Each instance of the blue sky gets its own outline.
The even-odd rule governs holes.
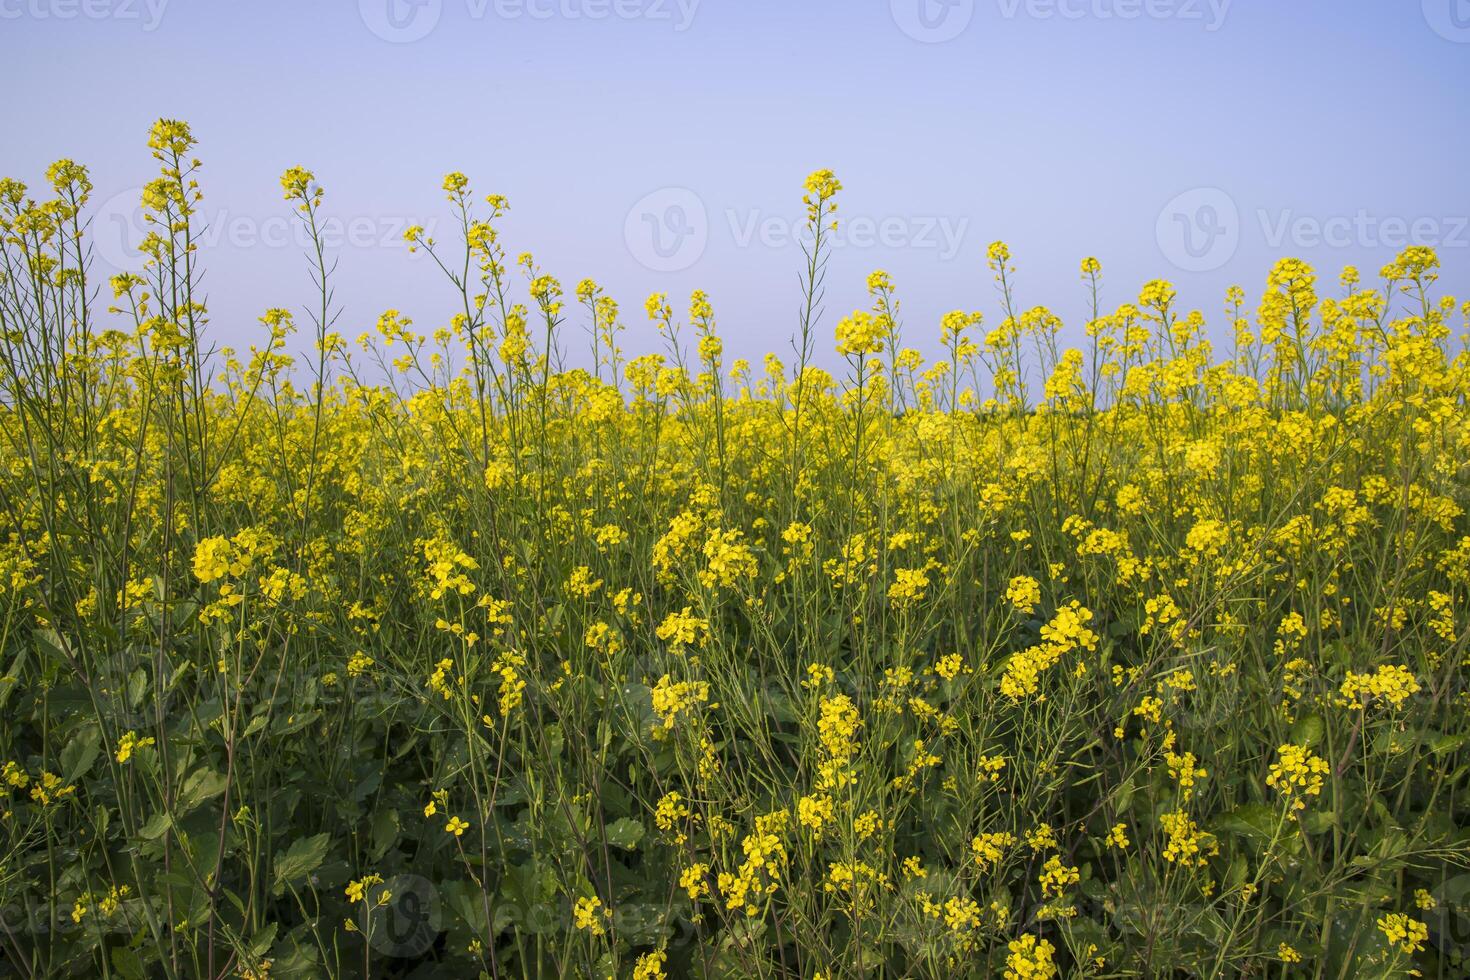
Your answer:
[[[439,180],[450,169],[468,173],[477,192],[509,196],[504,239],[568,284],[592,276],[623,302],[630,351],[658,347],[641,307],[648,292],[708,289],[732,355],[785,350],[796,320],[802,178],[828,166],[843,179],[841,246],[831,261],[824,345],[837,316],[865,303],[864,276],[883,267],[898,281],[907,342],[932,351],[945,310],[980,309],[993,325],[999,313],[983,250],[992,239],[1008,240],[1020,266],[1020,303],[1053,307],[1080,339],[1085,298],[1076,269],[1085,255],[1103,260],[1107,306],[1133,299],[1141,282],[1164,276],[1220,330],[1224,288],[1238,282],[1255,294],[1276,256],[1300,255],[1330,279],[1348,262],[1373,273],[1406,243],[1439,245],[1451,291],[1470,281],[1470,138],[1462,105],[1470,84],[1470,0],[312,0],[0,0],[0,81],[12,95],[0,108],[0,172],[38,184],[47,162],[68,155],[92,167],[101,267],[127,262],[137,190],[151,174],[145,132],[159,115],[190,120],[202,145],[209,297],[217,337],[235,345],[255,340],[260,311],[309,302],[307,267],[276,179],[289,164],[311,167],[328,191],[345,333],[355,335],[390,306],[433,328],[454,309],[447,285],[423,255],[408,255],[398,236],[410,222],[450,231]],[[563,342],[579,352],[583,325],[573,313]]]

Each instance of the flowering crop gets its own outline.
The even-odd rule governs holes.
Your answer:
[[[271,308],[247,352],[213,347],[196,247],[201,166],[185,123],[159,121],[138,271],[112,278],[103,310],[88,256],[88,171],[68,160],[51,167],[47,200],[0,180],[0,764],[0,958],[20,976],[213,977],[534,976],[638,977],[1464,976],[1438,895],[1470,862],[1467,596],[1470,592],[1470,308],[1438,294],[1439,256],[1408,248],[1370,289],[1352,269],[1331,289],[1298,259],[1277,263],[1254,310],[1239,287],[1226,296],[1223,348],[1166,281],[1107,311],[1100,261],[1080,266],[1091,310],[1073,349],[1056,314],[1021,302],[1017,260],[1003,242],[986,250],[1000,312],[951,312],[934,329],[940,360],[904,346],[897,282],[881,270],[865,280],[871,307],[826,322],[818,315],[842,182],[821,170],[804,184],[809,246],[793,355],[727,362],[710,296],[695,292],[685,319],[661,293],[644,304],[665,352],[625,356],[622,307],[589,279],[568,291],[529,254],[511,258],[498,224],[511,205],[451,173],[442,185],[461,228],[450,242],[410,228],[408,242],[444,270],[457,313],[428,332],[391,309],[354,343],[337,334],[329,251],[308,255],[318,288],[302,353],[295,314]],[[291,167],[280,188],[314,242],[332,199],[309,169]],[[585,326],[590,355],[567,349]]]

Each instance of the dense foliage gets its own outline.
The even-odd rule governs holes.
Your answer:
[[[1226,354],[1162,280],[1106,313],[1099,263],[1081,266],[1093,310],[1079,349],[1062,349],[1058,317],[1020,304],[1009,249],[989,248],[1000,312],[945,316],[937,363],[903,347],[894,282],[880,271],[867,280],[873,306],[836,324],[837,357],[820,354],[822,284],[841,184],[825,170],[807,180],[807,257],[794,351],[759,366],[725,360],[709,299],[697,292],[684,325],[661,295],[646,304],[666,350],[625,359],[618,305],[588,280],[568,294],[528,256],[509,261],[495,229],[506,200],[479,201],[459,173],[444,180],[461,232],[453,243],[408,236],[441,266],[463,312],[427,336],[394,310],[356,344],[335,334],[329,251],[309,252],[319,287],[306,356],[292,356],[293,314],[267,311],[258,349],[213,350],[199,287],[197,162],[187,126],[160,120],[149,141],[162,170],[143,195],[153,230],[106,311],[88,266],[87,171],[63,160],[47,174],[56,197],[37,204],[16,181],[1,182],[0,442],[0,974],[28,977],[745,977],[1464,976],[1470,948],[1470,727],[1466,721],[1470,361],[1455,300],[1435,298],[1436,254],[1410,248],[1369,289],[1351,269],[1330,289],[1300,260],[1278,263],[1256,308],[1230,290]],[[327,201],[311,173],[293,168],[281,185],[314,242]],[[593,339],[585,370],[565,358],[583,326]]]

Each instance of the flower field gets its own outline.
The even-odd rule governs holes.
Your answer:
[[[31,978],[586,977],[630,978],[1463,977],[1470,973],[1470,731],[1466,716],[1470,578],[1470,308],[1443,293],[1435,252],[1411,247],[1368,281],[1286,259],[1203,315],[1161,280],[1121,291],[1087,258],[1079,282],[1092,316],[1069,327],[1031,298],[1004,243],[974,257],[980,311],[904,325],[893,278],[873,272],[867,310],[824,316],[824,282],[843,188],[827,170],[806,180],[807,237],[793,347],[756,365],[725,357],[710,299],[652,297],[632,317],[591,280],[566,286],[498,236],[507,201],[445,177],[455,232],[438,241],[410,228],[409,245],[437,264],[459,314],[426,327],[390,309],[359,338],[338,334],[331,255],[318,232],[332,199],[304,168],[282,176],[283,195],[316,246],[303,256],[319,289],[298,311],[266,310],[248,351],[212,343],[197,247],[200,166],[187,125],[161,119],[147,140],[160,169],[142,196],[151,229],[132,272],[103,281],[89,261],[87,170],[58,161],[39,193],[0,181],[0,522],[0,975]],[[625,352],[625,322],[660,342]]]

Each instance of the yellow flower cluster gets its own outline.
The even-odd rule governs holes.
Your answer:
[[[1406,700],[1422,689],[1413,674],[1406,666],[1398,665],[1380,666],[1373,674],[1360,674],[1349,671],[1339,690],[1351,709],[1360,710],[1375,701],[1385,702],[1393,708],[1400,708]]]
[[[670,675],[664,674],[651,690],[652,705],[663,731],[673,730],[680,715],[690,714],[709,699],[709,683],[702,681],[673,681]]]
[[[1266,781],[1267,785],[1275,789],[1294,811],[1305,809],[1306,805],[1305,797],[1320,795],[1324,782],[1324,776],[1331,770],[1326,761],[1316,756],[1306,747],[1293,744],[1282,744],[1278,750],[1278,760],[1271,765]]]
[[[1027,933],[1009,943],[1006,961],[1005,980],[1047,980],[1059,974],[1054,957],[1057,949],[1048,941]]]
[[[1085,625],[1092,620],[1093,614],[1074,600],[1067,605],[1058,609],[1053,619],[1041,629],[1042,643],[1017,653],[1009,661],[1001,681],[1001,692],[1010,699],[1019,701],[1038,694],[1042,675],[1067,655],[1077,650],[1095,650],[1099,637]]]
[[[40,972],[261,976],[364,971],[382,949],[380,906],[409,874],[429,881],[443,908],[423,956],[443,976],[765,974],[1192,976],[1310,972],[1370,976],[1441,967],[1420,917],[1452,899],[1440,870],[1470,865],[1453,803],[1470,793],[1465,601],[1470,594],[1470,307],[1435,287],[1442,270],[1432,250],[1406,249],[1373,284],[1352,268],[1336,279],[1290,257],[1271,268],[1258,302],[1230,288],[1222,321],[1163,279],[1111,300],[1096,258],[1079,264],[1089,312],[1079,325],[1026,297],[1004,241],[970,257],[995,277],[996,312],[954,310],[918,325],[886,270],[856,280],[867,307],[836,318],[821,309],[842,182],[823,169],[806,181],[805,267],[793,355],[761,357],[720,333],[711,294],[647,298],[659,352],[624,353],[623,308],[594,280],[555,277],[502,238],[508,203],[455,170],[442,179],[447,232],[407,228],[405,242],[448,289],[432,327],[386,309],[354,345],[335,334],[334,249],[318,236],[332,200],[305,166],[280,174],[281,209],[310,239],[312,337],[285,307],[266,308],[241,351],[215,345],[203,285],[199,171],[188,126],[162,119],[149,136],[159,169],[141,193],[146,234],[135,261],[96,301],[86,168],[64,159],[47,171],[48,191],[0,180],[0,742],[13,757],[0,772],[7,905],[72,915],[74,930],[22,928],[8,941]]]
[[[1411,955],[1423,949],[1429,935],[1426,924],[1401,913],[1391,913],[1378,919],[1376,924],[1390,946],[1397,946],[1402,953]]]

